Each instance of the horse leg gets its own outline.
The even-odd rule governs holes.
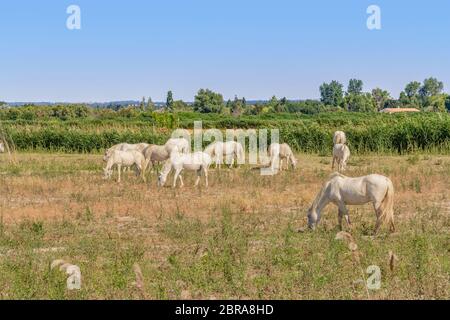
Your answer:
[[[178,177],[180,174],[181,170],[178,170],[178,168],[175,172],[174,176],[173,185],[173,186],[171,187],[176,188],[176,185]]]
[[[391,224],[390,229],[391,232],[395,232],[396,230],[394,222],[394,217],[392,216],[390,223]]]
[[[381,220],[382,213],[380,208],[381,204],[382,203],[374,203],[374,207],[376,215],[377,221],[376,220],[376,225],[374,230],[374,234],[375,236],[378,232],[382,224],[382,218]]]
[[[233,167],[234,163],[234,156],[230,159],[230,163],[229,168],[231,169]]]
[[[205,186],[208,187],[208,172],[207,168],[203,168],[203,170],[205,177]]]
[[[341,201],[338,205],[338,217],[339,227],[341,231],[343,230],[342,221],[344,217],[348,225],[350,226],[350,221],[348,213],[348,209],[346,208],[345,203]]]
[[[181,174],[177,177],[179,177],[180,183],[180,187],[183,188],[184,186],[183,180]]]
[[[333,156],[332,165],[332,170],[334,170],[336,157]]]
[[[122,170],[121,164],[119,164],[117,165],[118,171],[118,183],[122,182],[121,181],[121,170],[122,172],[121,168]]]
[[[194,186],[197,187],[199,183],[201,174],[201,169],[197,170],[197,178]]]
[[[348,211],[346,215],[345,213],[345,217],[344,215],[346,221],[349,228],[353,228],[352,227],[351,221],[348,214]]]

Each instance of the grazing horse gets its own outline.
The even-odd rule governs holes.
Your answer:
[[[168,140],[165,145],[159,146],[161,145],[148,145],[143,151],[144,156],[145,158],[145,162],[144,171],[146,171],[150,163],[152,164],[151,168],[158,162],[166,161],[170,156],[171,152],[176,148],[183,153],[189,153],[190,149],[188,140],[183,138],[174,138]]]
[[[225,163],[229,165],[230,169],[233,166],[235,157],[237,161],[238,166],[244,163],[245,159],[245,155],[243,146],[239,142],[233,141],[229,141],[225,142],[217,141],[207,146],[204,151],[206,153],[213,159],[217,167],[220,169],[220,167],[223,162],[223,158],[225,155]]]
[[[196,187],[199,183],[201,174],[204,173],[205,179],[206,187],[208,187],[208,169],[212,161],[211,157],[206,153],[202,152],[198,152],[186,154],[180,153],[177,147],[175,147],[170,155],[170,158],[166,162],[158,178],[158,186],[164,186],[166,182],[168,174],[169,174],[172,168],[176,171],[175,172],[173,183],[173,188],[177,187],[176,186],[177,180],[179,178],[182,188],[184,185],[181,173],[184,168],[186,170],[197,171],[197,178],[195,184]]]
[[[280,171],[284,170],[283,169],[283,161],[286,160],[286,170],[290,169],[289,168],[289,162],[295,170],[297,164],[297,160],[294,155],[289,145],[285,143],[281,144],[277,143],[273,143],[269,146],[268,153],[270,158],[271,168],[273,170],[275,170],[277,165],[278,165],[277,161],[279,160]]]
[[[113,168],[116,164],[118,171],[118,180],[117,182],[121,183],[121,167],[130,167],[134,165],[136,166],[135,171],[137,176],[140,173],[145,182],[145,177],[143,174],[143,170],[145,163],[145,159],[141,152],[134,150],[123,151],[117,150],[113,150],[109,155],[107,159],[107,163],[104,169],[105,178],[110,178],[113,172]]]
[[[336,131],[334,134],[333,140],[333,144],[346,144],[347,140],[346,138],[346,134],[342,131]]]
[[[344,216],[348,225],[351,225],[346,205],[361,205],[372,202],[376,214],[377,220],[375,230],[375,235],[383,222],[390,222],[391,227],[391,231],[395,231],[394,218],[394,188],[391,180],[384,176],[376,174],[354,178],[347,177],[338,173],[334,173],[329,181],[325,183],[308,211],[308,226],[313,229],[320,222],[322,210],[331,202],[335,204],[338,208],[338,220],[339,226],[342,230],[342,219]]]
[[[157,162],[161,162],[166,160],[169,159],[170,155],[167,150],[165,146],[155,145],[151,145],[144,149],[143,155],[144,153],[145,160],[144,171],[146,171],[150,163],[151,163],[151,169]]]
[[[350,156],[350,151],[347,145],[343,144],[335,144],[333,148],[332,170],[334,170],[335,163],[337,163],[338,167],[338,172],[342,172],[346,170],[347,162]]]

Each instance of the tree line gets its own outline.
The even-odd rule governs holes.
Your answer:
[[[182,110],[186,111],[191,110],[202,113],[219,113],[230,114],[234,116],[247,115],[255,115],[269,113],[297,113],[314,114],[327,111],[376,112],[386,108],[416,108],[422,111],[443,112],[450,111],[450,95],[443,92],[444,88],[443,82],[431,77],[422,82],[414,81],[407,84],[398,99],[394,99],[388,91],[377,87],[370,92],[363,92],[364,84],[362,80],[356,79],[350,79],[345,91],[344,85],[335,80],[328,83],[323,83],[320,87],[320,100],[291,101],[285,98],[278,99],[275,95],[269,101],[249,104],[244,97],[240,98],[236,96],[233,100],[229,100],[225,102],[221,94],[208,89],[200,89],[195,97],[192,106],[180,101],[174,102],[170,90],[167,97],[166,107],[168,111]]]
[[[168,91],[165,103],[157,106],[150,97],[143,97],[139,104],[125,106],[117,105],[109,105],[94,113],[106,118],[117,116],[127,118],[135,117],[140,113],[149,114],[156,110],[168,112],[191,111],[202,113],[225,114],[237,117],[244,115],[255,115],[275,113],[292,113],[315,114],[328,111],[376,112],[386,108],[416,108],[423,111],[440,112],[450,111],[450,95],[444,93],[444,83],[431,76],[422,82],[414,81],[407,84],[398,99],[394,99],[388,91],[377,87],[370,92],[363,92],[364,84],[362,80],[356,79],[350,79],[345,91],[343,84],[334,80],[328,83],[323,83],[320,87],[320,100],[308,100],[294,101],[274,96],[267,101],[248,103],[245,97],[230,99],[225,101],[222,94],[208,89],[200,89],[195,96],[193,103],[188,103],[181,100],[175,100],[172,91]],[[0,118],[12,120],[17,119],[24,119],[31,120],[35,118],[52,117],[64,120],[74,118],[83,118],[94,112],[84,105],[40,107],[35,111],[32,105],[25,105],[25,108],[9,108],[8,112],[0,112]],[[5,103],[0,102],[0,109],[4,109]]]

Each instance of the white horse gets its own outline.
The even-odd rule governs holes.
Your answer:
[[[158,162],[166,161],[170,156],[171,152],[176,148],[183,153],[189,153],[190,149],[188,140],[183,138],[174,138],[168,140],[164,146],[156,145],[149,145],[143,150],[143,154],[145,158],[145,162],[144,171],[146,171],[150,163],[152,163],[152,167]]]
[[[146,143],[131,144],[125,143],[121,143],[113,146],[106,150],[103,159],[106,162],[109,156],[112,152],[116,150],[123,151],[129,151],[134,150],[143,153],[143,152],[146,147],[150,146],[150,144]]]
[[[334,134],[333,140],[333,144],[346,144],[347,140],[346,138],[346,134],[342,131],[336,131]]]
[[[347,145],[343,144],[335,144],[333,148],[333,150],[332,170],[334,170],[335,163],[337,163],[338,168],[338,172],[342,172],[346,170],[347,162],[350,156],[350,151]]]
[[[175,172],[173,183],[173,188],[177,187],[176,186],[177,180],[179,178],[182,188],[184,185],[181,173],[183,169],[193,171],[197,171],[197,178],[195,184],[196,187],[199,183],[200,177],[203,173],[205,177],[205,184],[208,188],[208,170],[210,165],[212,161],[211,157],[206,153],[202,152],[198,152],[186,154],[180,153],[177,147],[175,147],[170,155],[170,158],[166,162],[161,173],[158,178],[158,186],[164,186],[166,182],[168,174],[169,174],[172,168],[176,171]]]
[[[110,154],[107,159],[107,163],[104,169],[105,178],[110,178],[113,172],[113,167],[117,165],[118,175],[118,182],[121,183],[121,167],[130,167],[134,165],[136,166],[136,176],[140,173],[145,182],[145,178],[143,174],[143,170],[145,163],[145,159],[141,152],[134,150],[123,151],[117,150],[113,150]]]
[[[174,147],[177,147],[180,152],[183,153],[189,153],[190,151],[190,145],[188,140],[184,138],[172,138],[168,140],[165,145],[164,145],[168,153],[171,154]]]
[[[286,160],[286,170],[290,169],[289,168],[289,163],[291,163],[292,167],[295,169],[297,165],[297,160],[294,155],[289,145],[285,143],[281,144],[277,143],[273,143],[269,146],[268,153],[270,158],[271,168],[274,171],[278,165],[279,160],[279,167],[281,172],[283,169],[283,161]]]
[[[4,153],[5,151],[5,147],[3,142],[0,142],[0,153]]]
[[[351,226],[346,205],[360,205],[372,202],[374,207],[377,219],[375,230],[375,235],[383,222],[390,222],[391,226],[391,231],[395,231],[394,218],[394,188],[390,179],[384,176],[376,174],[354,178],[347,177],[338,173],[334,173],[331,178],[322,188],[308,211],[308,226],[313,229],[320,222],[322,210],[331,202],[339,208],[338,213],[338,220],[339,226],[342,230],[342,218],[345,217],[347,224]]]
[[[151,169],[158,162],[166,161],[170,156],[169,152],[167,150],[166,146],[155,145],[151,145],[146,148],[145,148],[143,152],[145,159],[144,171],[146,171],[150,163],[151,163]]]
[[[224,142],[218,141],[212,143],[205,148],[204,152],[208,154],[214,161],[219,169],[223,162],[223,158],[225,155],[225,163],[229,165],[230,169],[233,166],[235,157],[238,165],[243,164],[245,160],[245,155],[243,146],[238,142],[234,141],[230,141]]]

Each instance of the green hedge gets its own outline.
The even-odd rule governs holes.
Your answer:
[[[309,116],[294,114],[283,114],[260,116],[249,116],[237,118],[221,115],[203,115],[191,113],[180,113],[173,117],[180,127],[192,129],[194,120],[203,120],[203,128],[244,128],[276,128],[280,130],[281,141],[289,143],[295,150],[310,153],[330,154],[331,150],[333,131],[342,130],[347,133],[350,149],[355,153],[407,153],[416,151],[450,153],[450,115],[430,113],[385,115],[380,114],[330,113]],[[133,143],[147,141],[145,142],[162,144],[169,138],[171,130],[155,126],[155,116],[151,122],[140,119],[131,119],[127,121],[123,119],[110,120],[86,119],[64,121],[60,120],[10,120],[1,122],[2,131],[13,140],[18,150],[31,150],[35,149],[56,150],[67,152],[98,152],[116,143],[123,142]],[[167,120],[167,116],[160,116]]]

